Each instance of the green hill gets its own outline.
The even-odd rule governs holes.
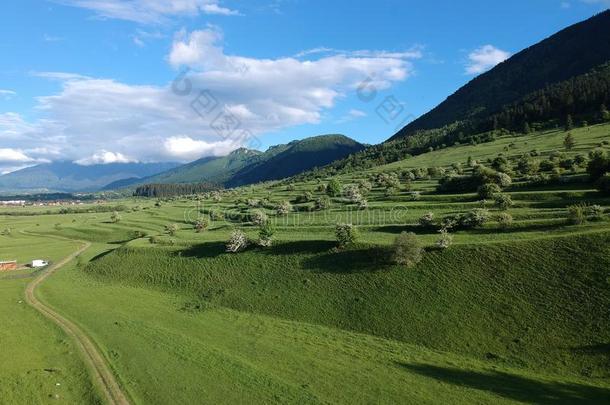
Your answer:
[[[562,82],[586,73],[610,60],[610,11],[606,11],[587,20],[569,27],[542,41],[518,53],[488,72],[477,77],[450,96],[445,101],[429,112],[408,125],[391,138],[392,140],[410,136],[419,131],[445,127],[457,122],[477,120],[499,112],[504,106],[513,103],[534,92],[556,83]],[[563,114],[571,113],[568,108]],[[599,108],[599,103],[593,107]]]

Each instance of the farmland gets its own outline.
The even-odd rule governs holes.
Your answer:
[[[162,199],[125,199],[107,204],[122,207],[118,212],[42,212],[29,208],[2,208],[0,253],[23,264],[35,256],[56,261],[77,249],[80,241],[92,242],[91,248],[40,286],[38,297],[79,326],[95,341],[129,397],[136,403],[193,402],[202,398],[212,404],[244,401],[294,403],[400,402],[505,403],[600,403],[610,399],[610,242],[609,199],[588,181],[584,166],[560,167],[562,161],[575,160],[595,149],[610,150],[610,125],[574,129],[575,147],[564,150],[565,131],[557,130],[518,136],[502,136],[492,142],[476,145],[456,145],[367,170],[337,175],[332,178],[271,182],[205,195]],[[69,382],[71,402],[96,402],[98,397],[86,377],[86,369],[64,335],[28,308],[17,305],[28,278],[2,278],[0,286],[9,298],[2,311],[10,327],[1,332],[24,352],[10,360],[17,365],[4,379],[35,385],[49,382],[26,370],[48,368],[41,346],[57,349],[56,363]],[[490,168],[501,153],[513,179],[500,193],[511,197],[507,208],[472,191],[437,191],[442,170],[469,177],[480,163]],[[404,231],[414,233],[425,248],[422,260],[409,269],[392,261],[394,239]],[[451,227],[452,244],[445,250],[437,247],[442,221],[475,210],[487,211],[486,221],[476,227]],[[555,169],[540,181],[515,169],[524,155],[538,162],[555,160]],[[335,224],[352,223],[360,235],[355,242],[337,250]],[[233,230],[242,230],[253,243],[240,253],[226,253],[225,244]],[[272,247],[256,246],[260,227],[254,223],[261,214],[275,227]],[[568,206],[582,206],[585,218],[575,223]],[[327,185],[335,180],[344,191],[328,197]],[[13,382],[6,403],[24,388]],[[32,324],[28,340],[18,336],[25,324]],[[421,218],[432,212],[431,225],[421,225]],[[512,221],[502,224],[498,218],[508,213]],[[197,220],[206,222],[205,229],[195,230]],[[287,213],[277,210],[288,201]],[[10,317],[18,309],[24,317]],[[354,186],[363,194],[354,198]],[[384,184],[395,177],[399,184]],[[407,172],[421,171],[411,179]]]

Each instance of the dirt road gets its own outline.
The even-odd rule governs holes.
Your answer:
[[[127,397],[122,390],[105,360],[97,348],[90,339],[80,328],[70,321],[66,319],[37,299],[35,293],[36,289],[42,282],[59,269],[82,253],[90,247],[90,243],[84,243],[81,247],[69,256],[54,264],[46,271],[42,273],[26,286],[25,297],[26,302],[37,310],[64,330],[64,332],[74,340],[77,346],[82,353],[95,381],[99,387],[109,404],[118,405],[129,404]]]

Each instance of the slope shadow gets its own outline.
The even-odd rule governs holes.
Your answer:
[[[182,257],[201,258],[211,258],[219,256],[226,252],[226,248],[224,242],[208,242],[206,243],[194,245],[184,250],[179,251],[174,253]]]
[[[264,250],[265,253],[272,255],[281,255],[304,254],[315,254],[328,251],[336,246],[336,242],[317,240],[306,240],[302,241],[279,242]]]
[[[566,404],[591,404],[610,403],[610,389],[573,383],[551,382],[544,382],[502,372],[492,371],[487,373],[448,368],[425,364],[413,364],[397,363],[406,370],[444,382],[461,386],[490,392],[506,398],[527,403],[533,403],[545,405]]]
[[[352,248],[347,250],[333,251],[306,259],[303,263],[303,268],[309,269],[313,272],[324,273],[347,274],[369,272],[375,272],[385,270],[390,263],[388,259],[390,255],[387,248],[379,247],[366,247],[364,248]]]

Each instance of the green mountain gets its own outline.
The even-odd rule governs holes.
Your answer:
[[[444,128],[446,132],[469,132],[487,129],[493,122],[488,120],[492,115],[500,113],[511,104],[517,104],[523,111],[518,121],[500,122],[501,126],[520,127],[539,111],[537,106],[532,106],[527,103],[536,93],[563,82],[566,89],[559,100],[550,98],[541,101],[540,105],[550,108],[549,103],[560,103],[562,108],[557,108],[555,119],[564,119],[567,114],[592,113],[599,110],[601,103],[610,101],[610,96],[606,88],[597,88],[597,94],[587,99],[577,98],[571,92],[579,89],[569,88],[573,78],[588,74],[610,60],[610,10],[567,28],[544,40],[516,54],[493,69],[477,77],[457,91],[434,109],[406,126],[389,140],[394,140],[415,135],[424,131]],[[583,102],[588,111],[583,111]],[[588,86],[590,90],[597,87]]]
[[[0,192],[50,192],[57,191],[64,192],[87,191],[96,191],[105,185],[109,183],[130,178],[137,179],[150,176],[176,167],[179,163],[123,163],[101,164],[85,166],[70,162],[63,161],[37,165],[0,176]]]
[[[274,180],[292,176],[316,167],[320,167],[364,149],[363,145],[343,135],[323,135],[309,138],[274,147],[259,156],[258,161],[241,169],[226,184],[230,186],[236,186],[255,183],[268,180]]]
[[[343,135],[322,135],[295,141],[286,144],[274,146],[263,152],[255,151],[242,148],[222,157],[206,157],[153,176],[131,182],[130,186],[145,184],[200,183],[213,183],[230,187],[270,180],[280,179],[294,175],[313,168],[323,166],[356,152],[363,150],[365,146]],[[114,189],[127,186],[124,182],[107,185],[106,189]]]

